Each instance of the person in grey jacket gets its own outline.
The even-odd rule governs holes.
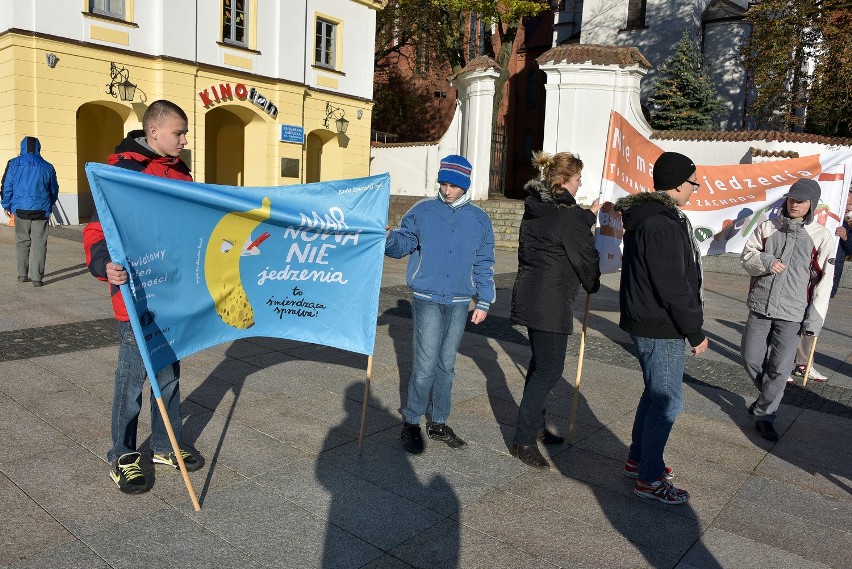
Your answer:
[[[59,188],[54,167],[40,155],[41,146],[38,138],[27,136],[22,139],[20,155],[9,161],[0,184],[0,194],[2,194],[2,208],[7,216],[15,215],[15,224],[18,282],[26,282],[32,281],[34,286],[41,287],[44,274],[47,249],[49,216],[58,197]]]
[[[824,323],[833,281],[834,263],[834,238],[825,227],[815,222],[813,213],[819,202],[821,191],[818,183],[810,179],[800,179],[793,184],[787,194],[779,216],[761,223],[749,237],[741,256],[741,265],[752,278],[747,303],[749,314],[742,337],[741,350],[744,368],[761,394],[749,408],[749,413],[756,417],[755,428],[765,440],[778,441],[778,435],[773,425],[794,361],[797,346],[802,335],[818,335]]]

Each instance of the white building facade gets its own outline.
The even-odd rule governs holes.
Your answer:
[[[56,167],[60,184],[60,223],[81,223],[93,214],[93,206],[83,167],[87,161],[102,162],[128,131],[139,128],[148,103],[164,97],[182,106],[189,118],[190,151],[184,156],[198,181],[234,185],[282,185],[365,176],[369,173],[375,19],[385,0],[194,0],[14,0],[0,10],[0,74],[4,81],[4,96],[0,102],[0,161],[18,155],[20,140],[26,135],[40,138],[44,156]],[[136,86],[132,93],[118,88],[126,83]]]
[[[745,73],[739,63],[739,50],[748,33],[748,24],[742,19],[749,0],[564,0],[555,14],[554,46],[570,43],[605,45],[637,48],[651,64],[652,68],[641,82],[641,100],[644,105],[653,91],[653,85],[660,65],[670,56],[685,30],[689,33],[702,49],[706,68],[718,94],[726,103],[726,112],[718,117],[722,130],[739,130],[750,127],[744,123]]]

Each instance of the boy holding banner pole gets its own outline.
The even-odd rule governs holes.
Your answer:
[[[96,213],[82,232],[88,270],[98,279],[109,283],[114,315],[118,322],[119,346],[111,419],[112,445],[107,457],[111,465],[110,477],[123,493],[140,494],[150,490],[140,466],[141,456],[137,449],[137,430],[143,387],[147,373],[119,287],[128,283],[128,274],[124,267],[110,258],[102,226]],[[181,108],[170,101],[159,100],[150,104],[143,117],[143,131],[131,131],[108,159],[108,164],[155,176],[192,181],[189,169],[178,156],[187,143],[187,116]],[[181,448],[178,456],[173,448],[181,439],[180,393],[179,388],[180,362],[175,362],[159,371],[156,378],[151,378],[153,393],[159,392],[160,397],[151,396],[151,447],[153,463],[179,468],[182,462],[185,471],[195,471],[203,466],[203,458]],[[192,498],[194,493],[188,484]]]
[[[463,334],[471,300],[477,297],[471,320],[475,325],[484,321],[496,295],[493,273],[495,259],[493,230],[490,218],[482,209],[472,204],[470,192],[472,166],[463,156],[449,155],[441,159],[438,173],[439,193],[437,198],[421,200],[405,214],[398,229],[387,233],[385,254],[393,258],[409,257],[406,280],[412,291],[414,361],[408,387],[407,401],[402,411],[404,420],[401,436],[402,443],[406,451],[413,454],[423,453],[424,445],[419,422],[425,414],[430,420],[427,431],[429,438],[442,442],[457,450],[468,445],[446,424],[450,411],[454,365]]]

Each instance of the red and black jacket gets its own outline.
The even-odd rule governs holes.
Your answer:
[[[189,168],[180,158],[160,156],[145,143],[145,136],[142,130],[130,131],[127,137],[115,148],[116,152],[107,158],[108,164],[155,176],[188,181],[193,181]],[[86,225],[83,231],[83,241],[87,265],[91,273],[100,280],[106,281],[106,264],[111,261],[101,224],[96,211],[90,223]],[[110,284],[110,292],[115,319],[121,321],[129,321],[128,314],[118,287]]]

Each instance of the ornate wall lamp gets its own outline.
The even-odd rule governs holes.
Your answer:
[[[138,86],[129,81],[129,72],[124,67],[120,68],[112,61],[110,71],[111,81],[107,86],[107,93],[114,97],[118,97],[121,101],[133,101],[137,87]]]
[[[324,128],[329,128],[329,119],[335,119],[334,122],[337,132],[341,134],[345,134],[348,128],[349,121],[345,117],[345,111],[340,108],[333,107],[329,102],[326,102],[326,116],[323,122]]]

